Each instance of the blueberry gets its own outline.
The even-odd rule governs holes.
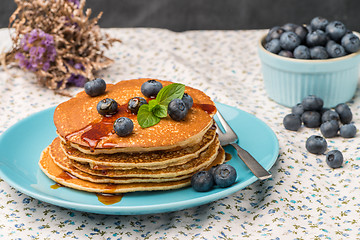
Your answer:
[[[327,163],[329,167],[334,168],[340,168],[343,163],[343,157],[342,153],[338,150],[331,150],[333,151],[329,151],[326,155],[326,163]]]
[[[116,119],[113,125],[113,128],[115,132],[118,136],[123,137],[130,135],[132,133],[134,126],[133,121],[130,119],[126,117],[121,117],[117,119]]]
[[[333,44],[331,44],[327,45],[326,50],[329,56],[333,58],[341,57],[346,55],[346,52],[343,46],[339,44],[335,43]]]
[[[302,122],[300,116],[300,115],[293,114],[289,114],[285,116],[283,120],[283,124],[285,128],[285,129],[293,131],[297,131],[301,126]]]
[[[313,30],[318,30],[316,29],[325,30],[328,23],[328,20],[322,17],[318,17],[320,16],[313,18],[310,23]]]
[[[309,48],[303,45],[299,45],[299,46],[295,48],[293,54],[296,59],[310,59],[310,52]]]
[[[185,104],[188,109],[190,109],[193,105],[193,100],[191,96],[189,94],[185,93],[184,92],[182,99],[182,100]]]
[[[292,107],[292,113],[300,116],[302,115],[304,111],[303,106],[301,103],[298,103],[298,104]]]
[[[216,185],[217,185],[222,188],[228,187],[232,185],[236,180],[237,176],[237,172],[236,172],[235,168],[228,164],[221,164],[215,169],[214,174],[214,178]]]
[[[295,31],[295,30],[298,26],[297,24],[291,23],[287,23],[281,27],[286,31],[296,32]]]
[[[345,49],[348,53],[352,53],[357,52],[360,48],[360,41],[358,37],[354,34],[352,33],[348,33],[350,34],[346,34],[341,40],[341,44]]]
[[[133,97],[135,98],[131,98],[128,102],[128,104],[127,109],[130,110],[131,113],[137,114],[138,111],[141,105],[146,104],[147,104],[147,102],[144,98],[140,97]]]
[[[304,124],[305,127],[312,128],[316,128],[320,126],[321,124],[321,116],[319,112],[315,111],[306,111],[301,115],[301,119]]]
[[[310,47],[310,51],[311,59],[325,59],[329,58],[329,56],[326,50],[323,46],[316,46],[311,48]]]
[[[329,49],[331,45],[336,44],[338,44],[336,42],[332,40],[328,40],[325,46],[328,51],[328,47]]]
[[[303,99],[301,104],[302,104],[304,111],[320,111],[322,109],[323,105],[324,104],[322,99],[314,95],[310,95],[304,98]]]
[[[306,42],[308,47],[321,46],[325,46],[327,42],[327,37],[325,33],[321,30],[316,30],[310,33],[306,36]]]
[[[310,23],[309,25],[305,25],[306,30],[307,28],[308,33],[310,33],[314,31],[315,30],[311,27]]]
[[[335,120],[338,121],[340,120],[339,114],[337,112],[330,110],[326,110],[328,111],[325,111],[322,115],[321,119],[323,123],[327,121]]]
[[[185,103],[181,99],[177,99],[177,98],[171,101],[168,106],[168,113],[172,119],[176,121],[180,121],[185,118],[188,112],[188,108],[187,108]]]
[[[293,32],[286,32],[282,34],[280,38],[280,46],[285,50],[291,51],[295,49],[299,44],[300,46],[301,41],[300,37],[296,34]]]
[[[340,136],[344,137],[345,138],[353,138],[356,134],[356,130],[357,130],[355,125],[351,123],[349,124],[345,124],[340,127]]]
[[[282,50],[277,54],[280,56],[284,57],[293,58],[294,57],[292,52],[287,50]]]
[[[267,43],[273,39],[280,39],[280,37],[285,31],[285,30],[278,26],[274,26],[276,27],[271,28],[268,33],[265,39]]]
[[[325,108],[323,107],[319,112],[321,115],[322,116],[326,111],[331,110],[329,108]]]
[[[99,78],[97,78],[93,80],[85,83],[84,87],[85,93],[92,97],[98,96],[104,93],[106,89],[106,84],[104,80]]]
[[[141,91],[143,95],[149,98],[154,97],[156,97],[158,93],[162,88],[163,87],[161,83],[153,79],[152,79],[143,83],[141,87]]]
[[[212,166],[209,170],[210,173],[213,177],[215,172],[215,171],[218,166],[220,166],[220,164],[216,164],[218,165]]]
[[[116,113],[118,109],[118,104],[115,100],[110,98],[108,98],[101,100],[97,105],[97,109],[98,113],[105,116],[106,115],[112,115]]]
[[[307,28],[303,26],[297,26],[294,31],[299,37],[302,43],[303,42],[306,40],[306,37],[308,33],[309,32]]]
[[[338,21],[331,21],[326,27],[325,31],[328,36],[333,40],[336,41],[340,41],[343,36],[345,35],[347,30],[345,26],[342,22]]]
[[[191,184],[194,190],[200,192],[205,192],[210,190],[214,185],[214,180],[213,176],[210,172],[206,171],[199,171],[192,176],[191,180]]]
[[[276,54],[280,52],[281,51],[280,40],[278,39],[272,39],[272,40],[266,43],[265,45],[265,49],[272,53]]]
[[[309,137],[306,142],[306,148],[310,153],[317,154],[322,154],[326,151],[327,147],[327,143],[326,141],[323,137],[315,135],[313,135]]]
[[[338,114],[340,118],[341,123],[346,124],[350,123],[352,119],[352,113],[350,108],[349,108],[347,104],[343,103],[339,104],[335,107],[335,110]]]
[[[338,121],[334,120],[330,120],[330,121],[323,122],[320,127],[320,130],[322,134],[325,138],[331,138],[337,136],[339,128],[339,124]]]

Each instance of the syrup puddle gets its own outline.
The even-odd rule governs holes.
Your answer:
[[[57,189],[63,186],[57,183],[50,186],[51,189]]]
[[[124,195],[122,194],[111,194],[99,193],[95,195],[97,196],[97,197],[100,202],[106,205],[111,205],[117,203],[121,201]]]
[[[98,196],[97,197],[99,202],[103,203],[105,205],[111,205],[117,203],[121,201],[124,195],[125,194],[110,194],[102,193],[98,193],[94,195]],[[56,183],[52,185],[49,187],[52,189],[57,189],[61,187],[64,187],[60,184]]]
[[[225,162],[227,162],[231,160],[232,159],[232,155],[231,154],[226,152],[225,155]]]

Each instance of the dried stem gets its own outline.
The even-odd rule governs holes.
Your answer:
[[[91,9],[84,10],[85,0],[78,1],[78,4],[68,0],[14,0],[18,7],[11,16],[9,20],[9,27],[15,30],[11,37],[13,43],[13,47],[11,51],[6,53],[4,60],[6,65],[14,64],[18,65],[18,61],[14,56],[19,52],[24,52],[21,45],[21,40],[25,35],[30,33],[34,29],[40,29],[44,32],[53,36],[56,52],[56,58],[51,64],[48,70],[39,69],[34,72],[40,83],[51,89],[64,89],[70,84],[69,79],[72,75],[79,75],[83,76],[88,80],[93,79],[95,71],[108,67],[114,60],[105,57],[102,49],[111,47],[114,42],[121,42],[120,40],[111,38],[106,34],[101,34],[100,27],[97,25],[102,13],[91,19]],[[84,66],[80,69],[75,67],[75,62]]]

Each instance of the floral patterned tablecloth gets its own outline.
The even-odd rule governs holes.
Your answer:
[[[324,157],[307,153],[304,142],[311,135],[320,133],[318,129],[301,128],[298,132],[286,131],[282,124],[282,119],[291,110],[270,100],[265,93],[256,46],[258,40],[265,30],[232,31],[192,31],[177,33],[161,29],[104,29],[111,35],[119,38],[123,41],[107,51],[107,55],[116,61],[111,67],[98,74],[108,82],[116,82],[120,80],[144,77],[150,77],[180,82],[201,89],[215,100],[238,108],[253,114],[268,124],[277,135],[280,147],[279,158],[271,170],[273,178],[263,181],[259,181],[223,199],[201,206],[171,213],[128,216],[110,216],[74,211],[39,201],[16,190],[0,179],[0,239],[241,239],[360,239],[360,145],[359,132],[354,139],[345,139],[338,137],[328,140],[329,150],[338,149],[342,151],[345,159],[343,167],[336,169],[328,168]],[[69,99],[39,86],[33,75],[12,67],[6,71],[2,68],[0,72],[0,134],[19,120],[39,111]],[[354,122],[360,126],[360,99],[358,90],[356,96],[349,104],[354,114]],[[11,46],[8,29],[1,29],[0,34],[0,48],[3,52]],[[82,89],[72,88],[68,92],[73,94]]]

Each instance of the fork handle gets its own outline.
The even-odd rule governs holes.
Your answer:
[[[254,158],[252,155],[242,148],[236,143],[231,143],[232,146],[236,149],[237,153],[240,158],[257,178],[261,180],[264,180],[272,177],[271,173],[270,173],[262,167],[258,161],[254,159]]]

